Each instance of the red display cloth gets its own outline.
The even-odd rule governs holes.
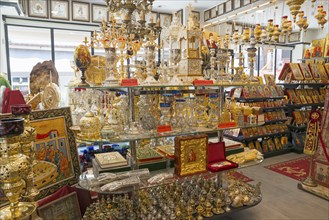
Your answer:
[[[208,146],[208,164],[207,166],[209,171],[213,172],[217,172],[232,169],[238,167],[238,164],[235,163],[226,159],[225,150],[225,144],[224,142],[221,142],[217,143],[209,143]],[[225,161],[230,163],[222,166],[212,166],[215,164],[220,162],[224,162]]]
[[[55,200],[60,198],[73,192],[76,192],[77,194],[80,210],[82,217],[84,214],[86,209],[92,202],[90,191],[79,188],[68,186],[64,186],[51,195],[44,198],[38,201],[37,202],[38,207],[41,207]]]
[[[4,96],[2,106],[2,113],[11,113],[11,105],[22,104],[26,104],[26,103],[22,94],[19,90],[11,90],[8,88],[7,87],[4,93]]]

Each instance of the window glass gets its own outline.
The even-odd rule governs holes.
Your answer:
[[[274,54],[274,49],[270,48],[262,47],[260,47],[259,52],[260,59],[259,60],[259,76],[262,76],[262,78],[264,74],[274,74],[274,64],[275,60],[274,58],[275,52]]]
[[[91,32],[76,31],[68,30],[58,30],[54,29],[54,36],[55,58],[55,66],[59,74],[59,82],[61,94],[68,94],[68,85],[70,81],[75,79],[74,72],[73,67],[74,69],[74,52],[77,45],[83,44],[84,38],[90,36]],[[68,95],[62,95],[62,106],[68,106]],[[78,73],[76,77],[80,78],[80,73]]]
[[[278,79],[277,79],[285,63],[289,63],[291,58],[291,50],[289,50],[277,49],[277,55],[276,72],[276,82],[278,82]]]
[[[8,26],[9,52],[10,63],[11,77],[12,85],[13,89],[19,89],[22,91],[23,95],[27,95],[29,92],[29,75],[33,68],[38,62],[42,62],[46,60],[51,60],[51,49],[50,30],[48,29],[26,27],[12,26]]]

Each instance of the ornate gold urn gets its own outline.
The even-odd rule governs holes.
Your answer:
[[[93,114],[93,112],[89,111],[85,114],[85,116],[80,119],[80,133],[78,133],[78,137],[82,139],[100,139],[101,135],[101,128],[102,128],[101,124],[100,119]]]

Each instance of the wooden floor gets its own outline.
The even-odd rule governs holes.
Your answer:
[[[302,219],[309,220],[329,220],[329,202],[312,194],[303,191],[297,188],[298,181],[286,176],[277,173],[263,167],[265,166],[305,156],[300,154],[290,153],[287,154],[265,159],[264,162],[259,165],[239,170],[243,173],[254,180],[251,184],[256,184],[258,181],[262,183],[261,189],[263,197],[261,203],[254,207],[239,212],[233,213],[228,216],[217,218],[223,220],[272,220],[291,219],[298,220]]]

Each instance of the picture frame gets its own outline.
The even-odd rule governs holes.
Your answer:
[[[233,3],[232,0],[230,0],[224,3],[225,5],[225,13],[227,13],[233,10],[232,3]]]
[[[206,10],[204,13],[204,21],[206,21],[210,19],[210,10]]]
[[[217,12],[218,16],[219,16],[223,14],[224,14],[224,3],[219,5],[218,4]]]
[[[329,176],[329,166],[328,164],[324,162],[319,160],[316,160],[312,163],[314,163],[313,174],[314,180],[319,184],[326,187],[329,187],[329,183],[328,178],[329,180],[328,174]]]
[[[108,15],[107,6],[105,5],[97,4],[93,4],[91,5],[92,9],[92,22],[95,23],[102,23],[102,21],[108,22]]]
[[[47,18],[49,17],[48,8],[48,0],[28,0],[28,16],[31,17],[43,18]]]
[[[171,24],[172,20],[172,16],[171,14],[163,13],[159,13],[160,22],[160,26],[163,28],[164,27],[169,27]]]
[[[152,12],[147,13],[145,16],[145,18],[146,24],[151,23],[156,23],[158,18],[158,13],[156,12],[150,11]]]
[[[176,16],[178,17],[181,22],[182,25],[183,23],[183,9],[181,9],[176,12]]]
[[[52,19],[69,20],[70,17],[69,12],[69,1],[67,0],[51,0],[50,5],[50,18]]]
[[[234,9],[237,9],[241,7],[242,6],[241,3],[242,3],[241,0],[234,0]]]
[[[324,53],[324,57],[329,57],[329,32],[326,36],[325,48]]]
[[[200,19],[200,12],[198,11],[192,11],[192,16],[194,21],[200,23],[201,22]]]
[[[325,52],[324,53],[325,45],[325,40],[327,39],[323,38],[321,39],[317,39],[312,41],[312,52],[311,57],[323,57]]]
[[[90,4],[86,2],[84,2],[72,1],[72,21],[79,21],[86,22],[90,22]]]
[[[217,17],[217,6],[210,9],[210,17],[211,19]]]
[[[208,142],[208,135],[194,135],[192,136],[181,136],[175,137],[175,174],[179,176],[184,176],[192,174],[202,173],[207,171],[208,154],[207,156]]]
[[[37,210],[38,216],[44,219],[63,219],[72,220],[81,219],[81,214],[77,194],[76,192],[72,192],[53,201],[49,203],[37,208]]]
[[[245,6],[251,4],[251,0],[242,0],[243,2],[243,6]]]
[[[288,43],[290,43],[299,42],[300,40],[300,32],[294,32],[290,34],[288,38]]]

